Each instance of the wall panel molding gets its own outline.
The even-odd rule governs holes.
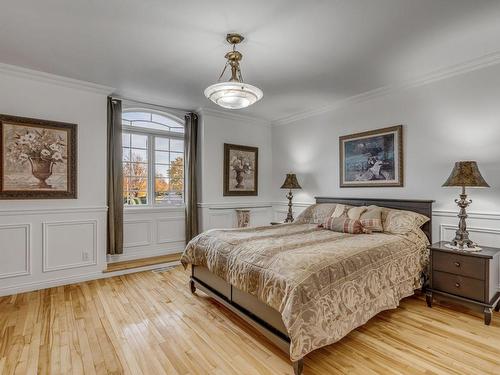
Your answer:
[[[147,226],[146,232],[147,238],[143,241],[138,241],[129,243],[125,243],[123,244],[124,248],[138,247],[143,246],[148,246],[152,244],[152,230],[153,220],[139,219],[135,219],[133,220],[125,220],[124,223],[124,231],[126,225],[135,224],[146,224]]]
[[[83,267],[93,266],[97,265],[98,254],[97,253],[97,234],[98,220],[90,220],[66,221],[42,222],[42,273]],[[50,228],[58,227],[82,225],[86,225],[87,224],[91,224],[93,233],[92,244],[92,259],[84,261],[54,266],[49,266],[49,255],[50,249],[49,245],[50,235]]]
[[[56,208],[41,208],[19,209],[10,209],[0,210],[0,216],[9,216],[32,215],[59,214],[65,214],[70,213],[74,214],[83,213],[103,213],[107,212],[107,206],[97,206],[93,207],[76,207],[70,208],[66,207]]]
[[[166,222],[181,222],[184,228],[184,220],[185,220],[184,216],[176,216],[174,217],[163,217],[156,219],[156,243],[159,244],[163,244],[179,242],[185,242],[184,231],[183,229],[183,233],[182,237],[177,237],[166,239],[161,239],[160,232],[160,224]]]
[[[479,233],[496,235],[500,235],[500,229],[481,227],[467,227],[467,231],[471,233]],[[439,227],[439,240],[442,241],[446,241],[446,231],[452,231],[453,233],[457,230],[458,226],[454,225],[446,224],[440,224]]]
[[[0,225],[0,230],[24,229],[25,233],[24,238],[25,245],[24,258],[24,269],[17,271],[0,273],[0,279],[23,276],[31,275],[31,224],[8,224],[4,225]]]

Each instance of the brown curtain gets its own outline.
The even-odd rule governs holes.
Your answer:
[[[122,104],[120,100],[114,99],[108,96],[107,127],[107,203],[108,207],[107,226],[107,254],[123,254],[123,181],[122,158]]]
[[[185,194],[186,215],[185,216],[185,233],[186,243],[198,234],[197,188],[197,155],[198,133],[198,116],[194,113],[189,113],[185,115],[185,186],[184,190]]]

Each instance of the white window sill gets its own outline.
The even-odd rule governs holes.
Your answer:
[[[166,212],[185,212],[185,205],[158,206],[139,206],[129,207],[125,206],[124,209],[124,214],[137,213],[143,213]]]

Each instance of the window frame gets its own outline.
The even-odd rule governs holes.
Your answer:
[[[182,204],[177,205],[156,203],[155,194],[156,175],[155,138],[158,137],[167,138],[185,141],[185,133],[173,132],[168,130],[150,129],[144,127],[122,124],[122,133],[126,133],[147,136],[147,154],[148,158],[147,163],[148,167],[147,186],[148,184],[147,191],[148,203],[143,205],[137,205],[123,204],[124,209],[129,210],[172,208],[181,208],[185,207],[185,202],[184,191],[182,198]],[[184,127],[184,124],[176,117],[167,113],[146,108],[127,108],[122,111],[122,113],[137,112],[145,112],[152,113],[164,116]],[[183,175],[183,186],[185,183],[185,169]],[[185,156],[184,151],[183,152],[183,161]],[[122,166],[124,161],[122,156]]]

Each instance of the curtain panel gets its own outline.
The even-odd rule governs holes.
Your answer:
[[[198,234],[198,221],[197,198],[197,173],[198,125],[198,116],[194,113],[187,113],[185,116],[185,172],[185,204],[186,208],[185,217],[185,235],[186,243]]]
[[[107,203],[108,207],[107,222],[107,254],[123,254],[123,180],[122,157],[122,104],[120,100],[108,97],[107,126]]]

